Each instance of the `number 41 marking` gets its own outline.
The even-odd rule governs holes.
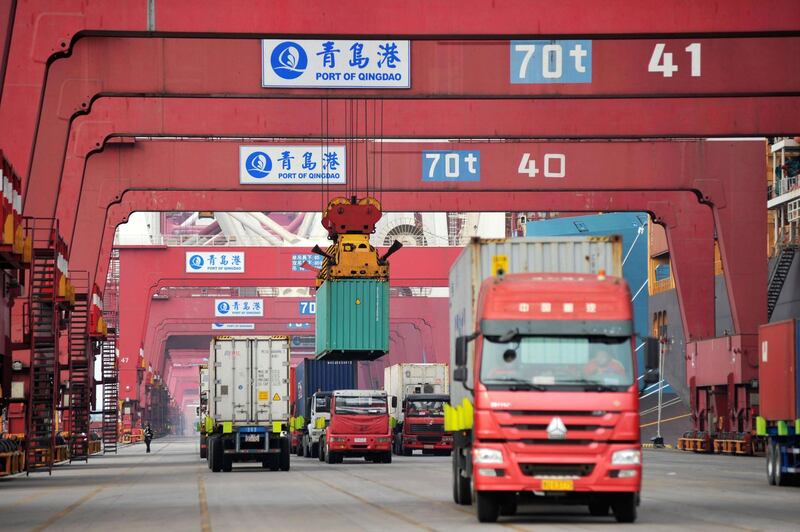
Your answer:
[[[648,72],[658,72],[662,73],[663,77],[672,77],[674,73],[678,71],[679,67],[673,63],[673,54],[669,52],[665,52],[666,45],[663,43],[657,43],[654,48],[648,67]],[[692,43],[684,49],[691,55],[691,77],[701,77],[701,43]]]

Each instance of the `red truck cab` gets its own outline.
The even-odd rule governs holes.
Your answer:
[[[591,515],[608,515],[610,508],[619,522],[634,522],[641,488],[641,454],[637,376],[630,292],[623,279],[602,275],[554,274],[510,274],[482,282],[475,319],[479,331],[456,339],[453,380],[471,392],[459,399],[455,387],[451,387],[455,408],[449,408],[447,428],[454,429],[453,478],[454,500],[460,504],[476,503],[479,521],[495,521],[499,514],[514,514],[518,500],[534,497],[588,504]]]
[[[449,455],[452,449],[453,440],[452,434],[444,432],[444,405],[449,402],[449,395],[437,394],[409,394],[404,401],[402,430],[399,435],[401,442],[399,455],[410,456],[414,450],[421,450],[423,454]]]
[[[392,459],[391,447],[392,435],[389,421],[388,396],[384,390],[341,390],[333,392],[331,402],[331,419],[322,437],[319,459],[331,464],[342,462],[344,457],[364,457],[367,461],[387,463],[391,463]]]

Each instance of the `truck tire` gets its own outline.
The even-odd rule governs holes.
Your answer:
[[[304,450],[303,441],[302,438],[296,447],[295,452],[297,457],[302,457],[304,454]]]
[[[622,523],[634,523],[637,517],[637,498],[636,493],[622,493],[617,495],[612,500],[611,505],[616,521]]]
[[[476,512],[479,522],[484,523],[491,523],[496,522],[499,516],[500,507],[499,502],[494,493],[488,492],[476,492]]]
[[[456,450],[452,455],[453,473],[453,496],[455,504],[464,505],[470,505],[472,502],[470,481],[461,474],[462,470],[461,463],[462,459],[460,450]]]
[[[279,465],[281,471],[290,471],[290,443],[288,439],[282,439],[280,447],[281,451],[280,456],[280,461]]]
[[[775,462],[774,457],[775,453],[775,449],[772,441],[768,441],[766,448],[766,468],[768,483],[770,485],[776,485],[775,468]]]
[[[224,448],[224,443],[221,438],[218,436],[214,438],[211,457],[212,459],[212,464],[211,468],[212,472],[220,472],[223,466]]]
[[[789,484],[789,475],[784,474],[781,470],[782,462],[782,454],[780,449],[780,445],[778,442],[774,442],[771,446],[772,448],[774,477],[775,485],[780,486],[785,486]]]

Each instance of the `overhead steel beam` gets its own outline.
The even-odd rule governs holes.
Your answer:
[[[800,51],[800,37],[730,38],[687,40],[660,40],[632,39],[598,40],[591,45],[591,83],[515,83],[510,68],[512,43],[508,41],[420,41],[412,45],[412,88],[403,91],[363,90],[266,89],[261,87],[261,40],[191,39],[157,39],[90,37],[77,41],[68,56],[58,59],[49,66],[39,114],[32,172],[47,171],[37,164],[36,152],[44,150],[70,117],[85,112],[98,96],[128,95],[278,98],[471,98],[591,97],[722,96],[796,95],[800,89],[800,81],[792,73],[800,67],[800,54],[789,54],[789,62],[771,53],[776,49]],[[648,72],[651,54],[658,44],[681,54],[684,69],[666,76],[659,72]],[[703,70],[692,73],[688,67],[691,59],[683,50],[694,44],[701,46]],[[197,70],[196,63],[198,56],[204,59],[204,69]],[[27,137],[18,137],[11,142],[29,141]]]
[[[730,137],[792,134],[800,121],[800,97],[695,98],[544,100],[394,100],[361,102],[368,117],[376,105],[384,120],[378,131],[352,128],[346,118],[350,103],[340,99],[322,104],[316,100],[298,99],[210,99],[201,101],[194,98],[102,98],[92,103],[91,113],[62,121],[61,126],[40,131],[37,142],[46,148],[36,152],[26,190],[37,190],[36,194],[25,194],[24,214],[32,216],[53,216],[62,174],[72,174],[88,152],[101,148],[107,139],[116,135],[259,137],[308,139],[319,138],[346,138],[353,135],[395,138],[490,139],[555,138]],[[74,191],[63,189],[68,202]],[[75,132],[75,141],[71,141],[70,126]]]
[[[766,237],[758,231],[763,209],[751,200],[761,187],[750,169],[764,166],[762,142],[638,141],[632,142],[488,143],[445,146],[479,150],[484,161],[482,182],[422,183],[421,145],[387,145],[385,156],[393,169],[391,191],[383,191],[384,204],[394,211],[564,210],[590,211],[611,210],[648,210],[648,204],[657,206],[653,212],[668,220],[672,209],[643,190],[688,190],[722,212],[717,227],[726,260],[727,284],[737,330],[748,330],[760,323],[762,309],[751,303],[737,305],[762,299],[759,268],[747,246],[725,236],[746,234],[759,243]],[[89,158],[72,244],[75,266],[95,271],[101,286],[114,229],[133,210],[181,210],[191,204],[197,209],[279,210],[290,204],[297,211],[317,211],[323,202],[318,190],[303,192],[258,186],[246,195],[196,191],[233,182],[233,190],[245,190],[230,173],[237,160],[237,144],[215,143],[144,142],[110,148]],[[565,178],[532,178],[518,170],[523,152],[542,162],[545,153],[563,153],[568,166]],[[625,189],[638,189],[637,206],[621,198]],[[596,191],[590,200],[584,196],[566,197],[563,191]],[[128,189],[134,183],[143,188],[164,186],[170,190],[148,192]],[[543,203],[544,196],[532,198],[534,190],[553,192]],[[703,334],[686,334],[696,338],[707,337]],[[191,183],[179,192],[181,182]],[[258,190],[271,190],[262,196]]]

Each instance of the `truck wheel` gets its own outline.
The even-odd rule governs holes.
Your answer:
[[[635,493],[620,493],[612,500],[611,505],[616,521],[622,523],[634,523],[637,517],[637,498]]]
[[[336,463],[335,460],[335,453],[330,451],[324,453],[325,455],[324,459],[325,463],[330,464]]]
[[[302,457],[304,454],[304,448],[302,439],[301,439],[296,447],[295,452],[297,457]]]
[[[211,468],[212,472],[220,472],[223,466],[223,462],[224,452],[223,454],[224,447],[224,443],[218,435],[214,440],[212,451],[212,464]]]
[[[459,450],[455,451],[452,456],[453,472],[453,495],[455,503],[461,505],[469,505],[472,503],[470,481],[461,474],[461,454]]]
[[[281,442],[280,465],[280,470],[285,471],[290,471],[290,443],[288,439],[282,439]]]
[[[486,523],[496,522],[499,515],[500,506],[494,493],[488,492],[476,492],[476,511],[479,522]]]
[[[771,485],[776,485],[775,470],[775,463],[774,458],[775,450],[773,446],[773,442],[767,442],[766,451],[766,465],[768,484]]]
[[[390,464],[392,463],[392,455],[391,451],[387,452],[386,452],[384,456],[382,461],[385,463]]]
[[[213,461],[213,444],[215,439],[213,436],[209,436],[207,444],[208,445],[207,454],[207,464],[209,469],[212,469]]]
[[[774,481],[776,486],[784,486],[788,485],[789,475],[784,474],[781,470],[782,462],[782,455],[779,443],[775,442],[770,446],[772,447],[773,463]]]

